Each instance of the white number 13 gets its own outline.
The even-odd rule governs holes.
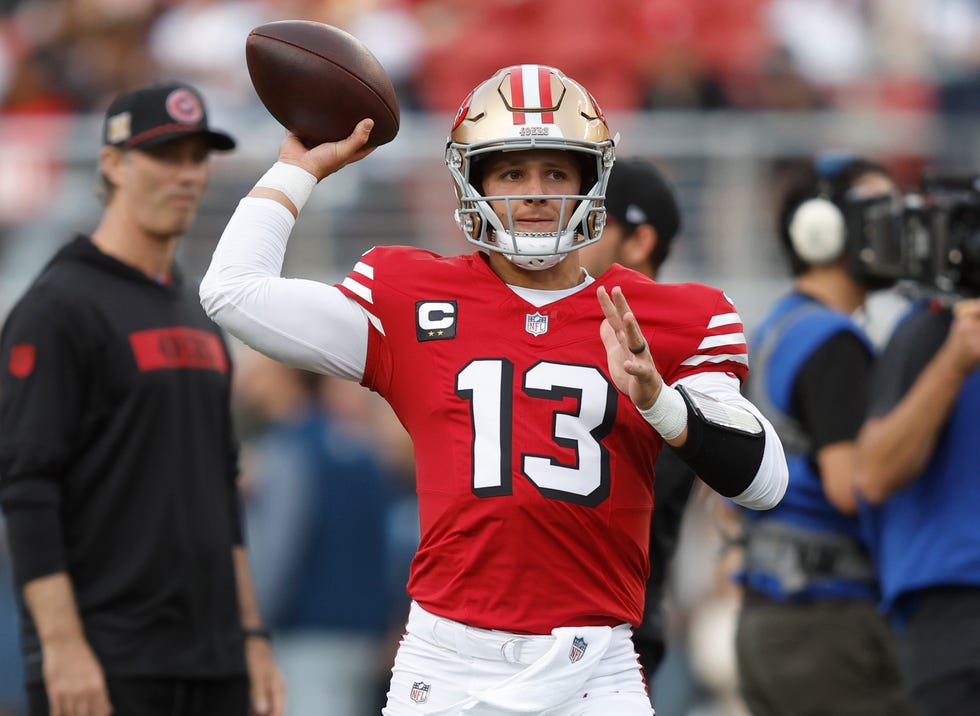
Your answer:
[[[578,398],[577,412],[552,412],[552,436],[556,445],[575,450],[577,460],[569,466],[546,454],[521,454],[521,471],[546,497],[593,507],[608,497],[610,483],[608,450],[601,442],[610,432],[616,416],[617,390],[595,366],[540,362],[524,373],[522,389],[530,397],[559,401],[567,397]],[[512,493],[513,391],[514,369],[512,362],[503,359],[479,359],[471,362],[457,374],[456,395],[470,402],[473,432],[472,455],[472,485],[474,493],[481,497],[507,495]]]

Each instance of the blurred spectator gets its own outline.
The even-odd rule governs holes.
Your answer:
[[[162,77],[178,77],[196,84],[211,98],[220,112],[257,104],[258,100],[252,87],[245,63],[244,47],[247,36],[256,26],[277,18],[274,13],[273,4],[257,0],[183,0],[173,3],[156,18],[148,32],[147,51],[154,64],[155,72]]]
[[[418,68],[424,49],[424,32],[416,13],[412,12],[413,1],[409,0],[362,0],[355,4],[358,10],[342,27],[359,39],[376,55],[391,79],[397,93],[402,110],[419,109],[419,104],[415,83],[419,77]]]
[[[769,0],[767,9],[768,31],[777,44],[784,46],[805,80],[818,86],[836,85],[856,81],[866,76],[872,68],[872,60],[866,0]]]
[[[741,556],[739,551],[731,548],[739,519],[735,507],[696,480],[683,518],[677,550],[665,593],[665,602],[670,648],[663,663],[651,683],[651,692],[659,713],[695,716],[747,716],[748,712],[739,694],[734,642],[736,618],[742,590],[729,578]]]
[[[939,107],[942,111],[951,113],[980,112],[980,5],[974,0],[920,0],[915,5],[930,57],[935,67],[933,77],[939,88]]]
[[[679,44],[666,52],[660,57],[658,62],[648,67],[648,88],[643,103],[644,108],[653,109],[696,109],[709,110],[726,108],[731,104],[725,88],[719,77],[705,66],[695,48],[687,44]]]
[[[156,13],[155,0],[73,0],[63,3],[35,3],[49,10],[51,24],[59,30],[45,45],[58,59],[56,74],[63,86],[82,110],[101,111],[118,92],[164,78],[155,76],[146,47],[146,32]]]
[[[246,464],[247,534],[259,603],[274,634],[274,648],[287,685],[287,713],[302,716],[322,712],[327,705],[332,716],[360,716],[380,710],[388,677],[390,637],[394,621],[401,620],[408,606],[402,582],[396,584],[389,571],[399,569],[387,535],[399,479],[381,463],[356,422],[348,424],[344,406],[325,407],[321,402],[321,380],[327,395],[335,382],[273,361],[249,350],[238,376],[237,392],[245,408],[254,412],[266,423],[251,444]]]
[[[5,259],[10,246],[10,236],[16,233],[18,227],[36,220],[48,211],[57,198],[63,170],[63,144],[72,129],[77,108],[71,98],[57,83],[53,76],[48,52],[41,50],[33,51],[13,45],[10,53],[19,60],[13,65],[0,101],[0,154],[4,157],[0,167],[0,253]]]
[[[786,48],[774,47],[764,60],[755,81],[752,104],[753,108],[775,111],[805,112],[823,108],[826,104],[817,87],[806,80],[798,70]]]

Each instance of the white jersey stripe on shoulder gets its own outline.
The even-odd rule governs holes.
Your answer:
[[[708,330],[722,326],[736,324],[741,324],[741,319],[738,313],[734,312],[729,312],[731,313],[718,314],[712,317],[708,325]]]
[[[374,280],[374,270],[372,266],[361,261],[358,261],[353,268],[353,272],[359,273],[365,276],[370,279]]]
[[[733,362],[748,365],[748,357],[746,353],[741,353],[737,354],[727,354],[711,355],[701,354],[693,356],[683,361],[680,365],[697,366],[706,363],[710,363]]]
[[[373,304],[373,295],[372,290],[348,276],[340,284],[367,302]]]
[[[728,346],[741,345],[746,343],[746,339],[743,333],[739,332],[712,336],[706,336],[699,345],[699,350],[719,347],[724,346]]]
[[[362,309],[370,322],[380,334],[386,335],[383,325],[380,319],[372,313],[362,308]]]

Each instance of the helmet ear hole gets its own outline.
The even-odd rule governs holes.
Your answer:
[[[469,239],[474,240],[480,239],[483,229],[483,220],[478,212],[468,211],[464,211],[461,209],[456,209],[454,213],[455,220],[458,226]]]
[[[606,211],[604,207],[601,210],[592,212],[588,215],[587,222],[587,227],[590,235],[584,238],[591,239],[595,237],[600,236],[605,227],[607,218]]]
[[[840,209],[828,199],[821,196],[804,201],[794,212],[788,227],[788,232],[793,250],[801,260],[809,264],[819,265],[834,262],[842,256],[846,240],[846,226],[844,217]]]

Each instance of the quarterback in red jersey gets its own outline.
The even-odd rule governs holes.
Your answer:
[[[348,139],[307,150],[292,134],[280,146],[279,160],[241,203],[226,228],[201,287],[202,302],[212,318],[243,341],[283,362],[361,382],[387,399],[414,441],[422,537],[407,587],[413,603],[404,639],[399,647],[384,715],[449,714],[648,715],[652,713],[629,633],[642,614],[657,455],[665,441],[713,488],[749,508],[768,509],[780,501],[787,479],[782,447],[769,425],[738,391],[749,364],[739,313],[722,291],[698,284],[664,285],[617,265],[595,278],[582,269],[577,250],[602,236],[605,186],[614,161],[614,141],[594,97],[554,67],[522,65],[502,69],[475,89],[460,108],[447,144],[447,163],[459,202],[456,221],[477,252],[452,258],[410,247],[375,247],[336,286],[279,277],[286,244],[297,214],[318,181],[366,155],[371,120],[363,120]]]

